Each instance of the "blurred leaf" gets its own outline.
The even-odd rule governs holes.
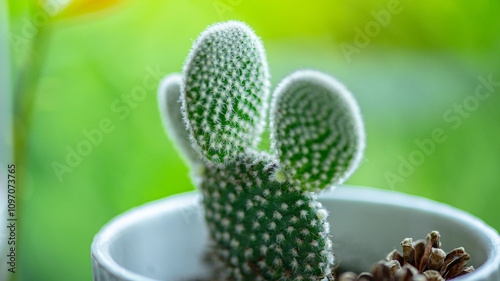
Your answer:
[[[56,20],[72,18],[90,14],[103,11],[111,7],[116,6],[120,4],[126,0],[72,0],[66,1],[50,0],[44,0],[40,2],[40,3],[47,13],[52,16]]]
[[[26,12],[30,10],[33,3],[32,1],[22,0],[9,0],[7,1],[10,17],[11,19],[16,18],[22,15],[26,14]]]

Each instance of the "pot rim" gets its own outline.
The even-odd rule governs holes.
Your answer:
[[[343,186],[331,191],[324,192],[318,197],[321,201],[334,199],[339,200],[363,202],[381,205],[411,209],[421,212],[438,215],[442,217],[456,220],[458,216],[463,224],[478,233],[477,238],[482,240],[483,244],[489,245],[486,261],[472,274],[479,280],[490,277],[493,272],[500,270],[500,237],[498,232],[478,218],[464,211],[457,209],[446,204],[437,202],[426,198],[406,194],[395,191],[383,190],[365,187]],[[201,195],[197,190],[174,195],[147,203],[129,210],[113,219],[101,228],[94,238],[91,247],[92,262],[104,267],[115,276],[128,280],[156,281],[156,279],[149,278],[130,271],[119,264],[111,257],[110,246],[113,240],[125,230],[137,223],[142,221],[147,217],[151,218],[164,215],[200,201]],[[467,278],[467,276],[454,279],[458,281]],[[410,206],[404,203],[409,201],[413,202]]]
[[[93,261],[110,271],[114,276],[122,278],[126,280],[157,281],[158,280],[138,274],[125,268],[113,259],[110,252],[110,245],[115,238],[128,228],[144,220],[145,216],[151,218],[158,216],[162,216],[171,211],[175,211],[179,208],[183,208],[187,205],[197,203],[201,198],[201,194],[197,191],[191,191],[173,195],[153,201],[144,204],[133,208],[115,217],[105,225],[101,229],[95,236],[91,245],[91,257]]]

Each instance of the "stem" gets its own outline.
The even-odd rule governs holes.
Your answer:
[[[16,191],[18,200],[17,211],[17,217],[22,219],[23,208],[25,199],[23,196],[24,189],[26,182],[28,155],[27,151],[30,137],[30,130],[34,103],[36,99],[36,91],[44,59],[45,59],[50,31],[49,21],[48,25],[39,27],[33,39],[26,63],[19,73],[14,90],[14,109],[13,128],[14,162],[16,166]],[[21,237],[20,233],[22,230],[21,224],[18,224],[17,233],[17,241]],[[16,274],[12,274],[10,280],[12,281],[16,279]],[[23,244],[18,242],[19,246]]]
[[[41,26],[38,30],[33,40],[27,61],[18,76],[14,91],[15,112],[15,117],[16,117],[29,122],[31,117],[32,109],[35,99],[35,95],[36,89],[40,75],[42,63],[46,55],[46,45],[47,45],[50,33],[50,26]]]

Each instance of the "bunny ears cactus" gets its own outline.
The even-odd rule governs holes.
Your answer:
[[[314,192],[340,184],[347,179],[358,166],[364,149],[364,130],[358,106],[349,91],[329,75],[313,70],[296,71],[282,81],[273,94],[270,111],[271,153],[257,151],[257,146],[266,123],[266,114],[269,109],[269,76],[265,53],[261,42],[251,29],[243,23],[231,21],[209,26],[195,42],[181,74],[173,74],[165,78],[159,89],[160,110],[169,133],[195,169],[204,171],[196,181],[203,194],[203,203],[212,245],[212,250],[221,278],[228,280],[321,280],[330,274],[333,262],[327,217],[328,213],[317,200]]]

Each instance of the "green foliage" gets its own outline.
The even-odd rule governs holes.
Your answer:
[[[286,78],[275,91],[271,111],[271,132],[272,154],[256,151],[267,109],[269,86],[267,65],[262,45],[251,29],[242,23],[230,21],[213,25],[206,29],[195,42],[184,68],[182,82],[178,74],[168,75],[159,90],[160,111],[170,128],[170,133],[183,151],[187,151],[188,140],[205,164],[204,173],[195,176],[194,182],[198,184],[204,196],[203,203],[211,239],[214,244],[212,251],[223,280],[320,280],[331,273],[333,258],[326,211],[311,191],[341,183],[357,168],[364,148],[364,130],[358,107],[350,93],[332,77],[317,71],[298,71]],[[196,171],[198,161],[192,160]]]
[[[284,5],[281,1],[166,1],[132,1],[103,15],[72,21],[59,22],[53,30],[37,93],[28,151],[29,159],[20,226],[17,280],[86,281],[92,278],[89,249],[93,236],[113,217],[131,208],[169,195],[193,190],[187,169],[162,130],[155,95],[158,80],[148,82],[155,85],[148,89],[146,98],[132,107],[123,102],[147,75],[147,67],[157,67],[165,73],[178,72],[192,41],[207,24],[221,19],[213,5],[222,2],[231,6],[222,19],[239,19],[250,23],[265,42],[274,85],[294,68],[312,67],[335,74],[354,92],[362,108],[369,141],[362,166],[347,183],[411,193],[449,204],[474,214],[495,228],[500,229],[498,199],[500,195],[498,180],[500,131],[495,129],[500,118],[498,90],[462,123],[460,129],[454,130],[441,118],[444,111],[474,92],[478,76],[492,74],[495,81],[500,80],[500,45],[498,39],[500,4],[495,0],[440,2],[428,0],[402,2],[403,12],[392,16],[391,21],[349,64],[345,60],[338,45],[342,42],[353,43],[357,33],[355,27],[363,28],[374,19],[372,13],[386,8],[391,1],[383,0],[305,2],[293,0]],[[14,80],[23,69],[33,30],[31,23],[43,22],[40,17],[33,17],[29,7],[38,1],[8,0]],[[116,127],[71,173],[65,173],[61,183],[50,166],[53,161],[65,163],[67,145],[74,148],[84,137],[81,130],[96,128],[103,118],[110,118]],[[408,177],[394,187],[389,186],[384,176],[387,170],[398,174],[399,156],[407,158],[417,148],[415,141],[430,137],[435,127],[445,128],[448,138]],[[128,110],[116,114],[111,107],[117,99]],[[259,148],[268,149],[267,129]],[[488,137],[479,137],[487,131]]]

